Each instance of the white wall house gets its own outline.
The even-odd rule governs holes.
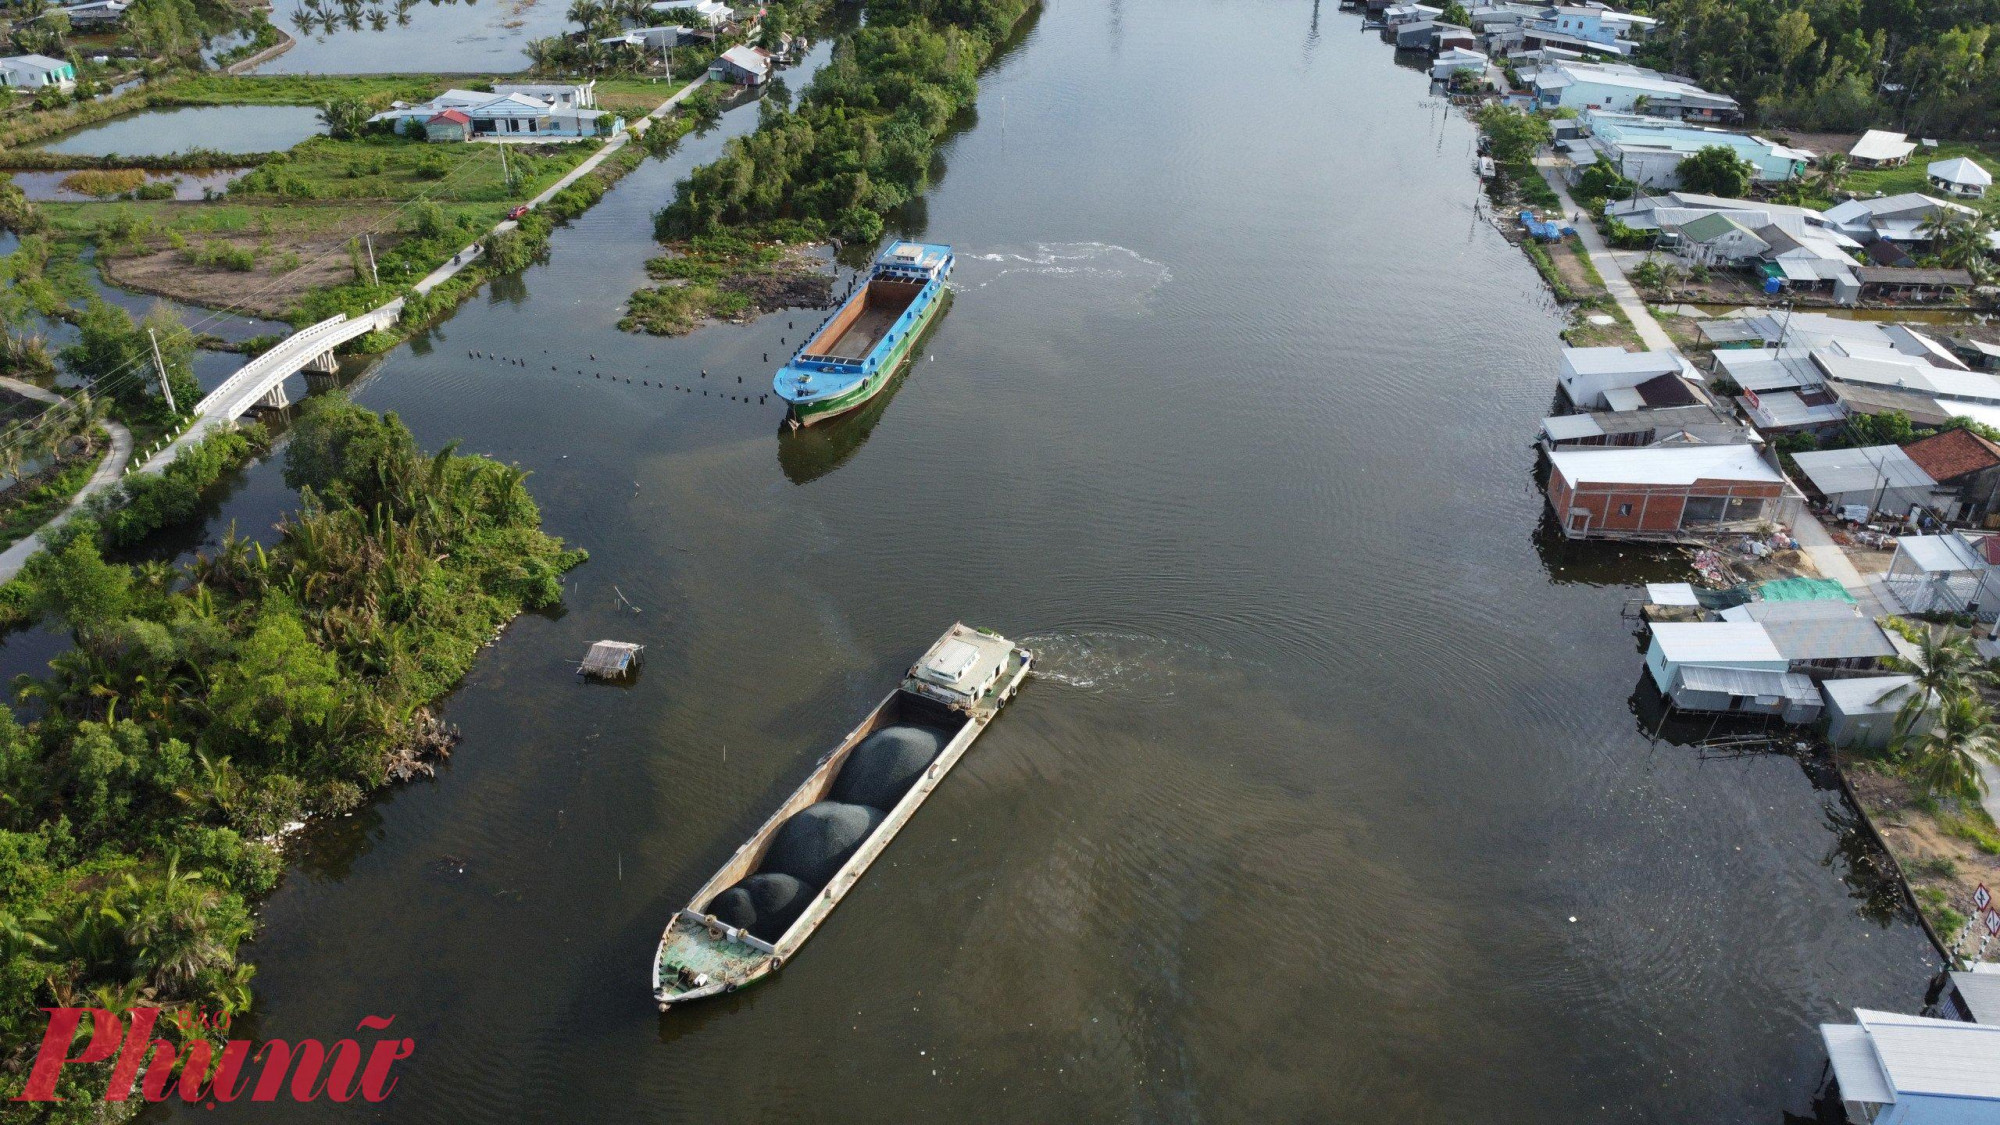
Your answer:
[[[1707,122],[1728,122],[1741,118],[1740,104],[1733,98],[1709,92],[1685,79],[1622,63],[1593,63],[1562,61],[1542,66],[1528,82],[1534,89],[1536,105],[1541,109],[1608,110],[1620,113],[1637,113]]]
[[[1992,175],[1980,165],[1965,156],[1931,163],[1927,167],[1927,179],[1931,186],[1949,195],[1960,198],[1981,198],[1993,182]]]
[[[77,78],[74,66],[67,61],[37,54],[0,58],[0,86],[27,89],[38,89],[53,85],[69,91],[75,87]]]
[[[1620,408],[1611,398],[1614,392],[1632,389],[1661,376],[1687,376],[1694,370],[1680,353],[1672,351],[1629,352],[1622,348],[1611,346],[1588,348],[1563,348],[1559,361],[1558,379],[1574,407],[1580,410]]]
[[[2000,1120],[2000,1027],[1855,1008],[1854,1024],[1821,1024],[1820,1028],[1847,1121],[1884,1125],[1989,1125]]]
[[[730,22],[735,16],[734,10],[717,0],[658,0],[649,6],[653,12],[668,16],[675,20],[699,26],[715,27]]]
[[[1790,671],[1790,662],[1778,649],[1763,624],[1754,622],[1709,622],[1675,623],[1662,622],[1653,624],[1645,663],[1656,685],[1664,693],[1672,694],[1679,682],[1680,669],[1691,666],[1783,673]]]

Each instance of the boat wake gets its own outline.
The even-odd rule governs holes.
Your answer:
[[[1002,251],[961,255],[959,270],[962,288],[981,288],[1007,277],[1017,275],[1085,278],[1095,284],[1132,292],[1133,296],[1143,298],[1172,280],[1172,273],[1165,264],[1148,258],[1128,248],[1096,242],[1036,243],[1032,249],[1022,252]]]
[[[1241,676],[1238,660],[1230,655],[1192,644],[1129,631],[1090,630],[1041,633],[1020,638],[1020,643],[1036,654],[1036,678],[1093,694],[1152,702],[1174,699],[1183,687],[1196,683],[1212,683],[1226,676]]]

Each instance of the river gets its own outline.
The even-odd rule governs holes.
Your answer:
[[[1807,1112],[1824,1064],[1814,1025],[1862,1005],[1914,1011],[1931,968],[1922,935],[1853,864],[1862,847],[1836,789],[1788,756],[1713,757],[1650,734],[1639,650],[1619,615],[1637,559],[1557,547],[1544,530],[1529,439],[1551,399],[1560,319],[1530,265],[1473,213],[1472,133],[1350,15],[1301,3],[1071,0],[1051,5],[984,79],[979,116],[944,148],[937,184],[904,231],[957,246],[959,296],[897,394],[858,426],[793,444],[755,393],[817,313],[780,314],[670,342],[618,334],[619,300],[642,279],[650,212],[755,109],[636,172],[555,240],[550,261],[491,288],[356,387],[359,402],[401,414],[428,446],[450,440],[528,467],[550,530],[590,549],[562,611],[513,624],[444,709],[466,736],[444,774],[302,834],[293,875],[260,911],[257,1035],[337,1039],[374,1013],[417,1040],[384,1121],[1780,1121]],[[661,924],[953,619],[995,626],[1037,649],[1043,668],[803,953],[771,984],[662,1018],[649,1001],[646,970]],[[271,462],[254,468],[207,528],[262,527],[292,502]],[[604,636],[646,643],[646,669],[629,687],[580,685],[573,662]],[[357,1106],[236,1108],[264,1120],[352,1120]]]

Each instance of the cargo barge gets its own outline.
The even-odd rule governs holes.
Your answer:
[[[900,685],[816,764],[810,775],[667,924],[650,970],[653,996],[662,1013],[677,1004],[735,991],[780,970],[822,923],[1028,677],[1034,655],[1002,636],[957,622],[913,665]]]
[[[918,339],[940,313],[949,295],[946,285],[954,263],[951,246],[898,241],[887,248],[874,264],[865,282],[807,339],[773,378],[774,393],[788,404],[787,422],[794,427],[809,426],[852,411],[876,396],[913,353]]]

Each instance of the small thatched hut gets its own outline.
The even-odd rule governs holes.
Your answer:
[[[580,674],[607,680],[622,679],[629,675],[640,663],[640,656],[644,646],[629,642],[602,640],[592,645],[579,668]]]

